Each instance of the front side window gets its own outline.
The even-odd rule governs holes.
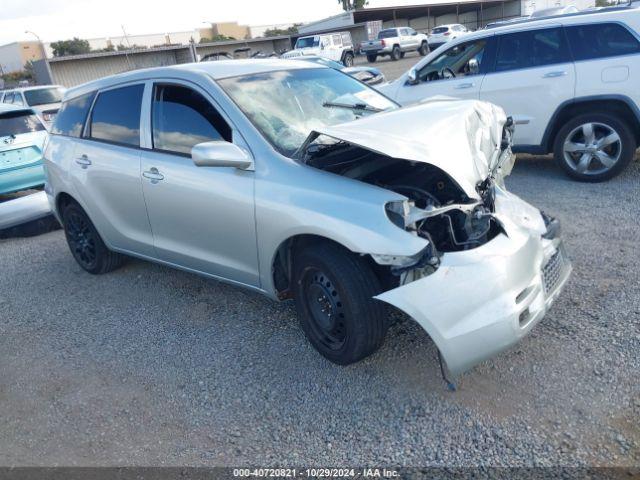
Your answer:
[[[0,115],[0,137],[22,134],[45,130],[45,128],[35,114],[23,111],[21,112],[8,112]]]
[[[232,141],[232,131],[228,124],[210,102],[199,93],[189,88],[177,85],[157,85],[155,88],[152,113],[153,149],[187,155],[191,153],[192,147],[200,143],[211,141]]]
[[[640,53],[640,42],[625,28],[621,25],[613,23],[603,23],[601,24],[596,24],[569,26],[565,27],[573,55],[576,61],[617,56],[638,53]]]
[[[447,50],[422,68],[419,72],[418,76],[421,81],[430,81],[455,78],[458,77],[475,75],[480,73],[488,40],[482,39],[476,41],[459,44]]]
[[[302,145],[312,130],[354,120],[378,111],[397,108],[397,105],[379,93],[349,76],[328,68],[301,69],[274,71],[228,78],[219,80],[220,85],[262,134],[278,151],[287,156],[293,156]]]
[[[99,94],[92,109],[89,136],[90,138],[129,146],[140,147],[140,115],[144,85],[140,84],[104,91]]]
[[[499,39],[495,70],[497,72],[509,71],[569,62],[571,61],[569,50],[563,32],[561,28],[551,28],[549,29],[528,31],[505,35],[501,35]]]
[[[20,106],[24,105],[23,98],[22,100],[22,96],[19,92],[15,92],[14,95],[13,100],[13,104],[16,105],[20,105]]]
[[[24,91],[24,95],[27,103],[30,106],[35,106],[61,102],[63,93],[62,89],[56,87],[51,88],[44,88],[40,89],[28,90]]]
[[[91,105],[95,96],[95,91],[63,102],[61,107],[55,118],[52,129],[50,133],[75,137],[80,137]]]

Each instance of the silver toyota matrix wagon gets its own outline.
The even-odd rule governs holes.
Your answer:
[[[495,105],[478,101],[435,98],[406,109],[344,73],[308,62],[271,59],[211,62],[135,71],[98,80],[67,91],[45,151],[46,189],[51,206],[63,225],[72,256],[88,273],[103,274],[118,268],[128,255],[146,259],[250,288],[279,300],[294,299],[304,334],[320,353],[337,364],[351,364],[371,354],[382,345],[389,323],[387,303],[413,317],[433,339],[449,371],[456,375],[518,342],[544,315],[568,279],[571,267],[561,244],[559,222],[506,191],[503,179],[514,165],[511,150],[512,121]]]

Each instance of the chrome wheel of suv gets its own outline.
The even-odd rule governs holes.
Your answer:
[[[586,123],[575,128],[569,133],[563,147],[564,158],[568,165],[580,174],[593,175],[604,173],[613,167],[618,161],[622,151],[621,136],[608,124],[595,123]]]

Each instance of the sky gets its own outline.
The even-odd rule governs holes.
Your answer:
[[[34,40],[34,35],[24,33],[27,29],[34,32],[45,42],[76,37],[84,38],[114,37],[122,34],[122,24],[130,35],[150,33],[165,33],[173,31],[190,31],[203,26],[203,22],[237,21],[242,24],[261,25],[312,21],[340,13],[342,8],[337,0],[177,0],[3,0],[0,10],[0,45],[20,40]],[[416,0],[370,0],[371,7],[416,3]]]

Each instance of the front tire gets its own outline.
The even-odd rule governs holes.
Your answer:
[[[364,259],[335,244],[323,243],[305,249],[298,253],[294,259],[294,286],[293,291],[300,324],[309,341],[320,354],[336,364],[347,365],[358,361],[373,353],[382,345],[388,326],[385,309],[382,303],[372,298],[381,292],[379,281]]]
[[[392,61],[398,61],[400,57],[401,53],[400,49],[398,46],[394,46],[391,52],[390,56]]]
[[[430,52],[429,47],[427,42],[423,42],[418,50],[418,51],[421,56],[425,56]]]
[[[636,147],[636,142],[633,132],[625,121],[616,116],[604,113],[587,113],[576,117],[567,122],[559,131],[554,144],[554,159],[563,170],[571,177],[579,181],[592,182],[598,182],[607,180],[619,174],[634,158]]]
[[[346,53],[342,62],[345,67],[352,67],[354,62],[354,55],[351,53]]]
[[[368,54],[367,57],[368,62],[371,63],[375,63],[377,59],[377,55],[373,54]]]
[[[123,264],[125,257],[108,249],[101,238],[85,211],[76,203],[69,203],[62,212],[63,226],[68,245],[74,258],[83,269],[92,274],[103,274],[114,270]]]

